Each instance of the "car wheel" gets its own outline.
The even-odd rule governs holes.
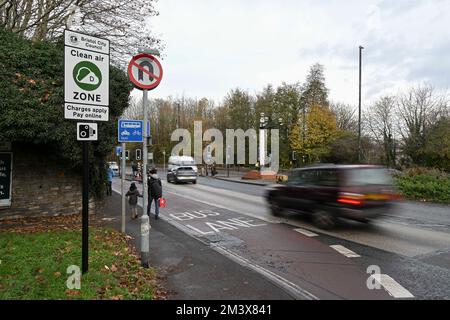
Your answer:
[[[279,205],[279,203],[274,199],[273,198],[270,202],[270,206],[271,214],[274,216],[278,216],[282,214],[283,212],[283,207]]]
[[[322,229],[330,229],[334,227],[336,223],[336,220],[332,213],[324,209],[319,209],[314,212],[313,217],[314,224],[318,227]]]
[[[195,180],[191,183],[196,184],[198,182]]]
[[[170,183],[171,183],[171,180],[169,175],[167,175],[167,182]]]

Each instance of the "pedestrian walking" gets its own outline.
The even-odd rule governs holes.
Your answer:
[[[147,214],[150,216],[152,202],[156,203],[155,204],[155,220],[157,220],[159,215],[159,200],[162,196],[162,186],[160,178],[158,177],[156,168],[152,168],[149,173],[150,173],[148,180],[148,201]]]
[[[131,183],[129,191],[125,194],[128,198],[128,202],[130,207],[131,217],[132,219],[136,219],[138,217],[137,208],[138,197],[142,197],[134,182],[132,183]]]
[[[217,174],[216,167],[216,162],[214,161],[212,165],[211,171],[211,175],[214,176]]]
[[[133,161],[131,165],[132,168],[133,178],[136,178],[137,174],[137,166]]]
[[[113,168],[112,170],[111,166],[108,166],[107,173],[108,182],[107,189],[107,196],[112,196],[112,184],[114,173]]]

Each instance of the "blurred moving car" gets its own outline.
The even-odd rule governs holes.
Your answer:
[[[389,213],[392,209],[393,201],[399,198],[387,169],[381,166],[365,165],[336,165],[330,164],[307,167],[293,170],[286,183],[273,186],[266,191],[266,198],[270,206],[273,215],[279,215],[285,210],[292,210],[312,214],[314,224],[323,229],[328,229],[334,226],[337,218],[341,217],[364,222],[369,222],[383,214]]]
[[[119,176],[119,167],[117,163],[115,162],[108,162],[108,166],[113,170],[114,174],[114,176]]]
[[[195,184],[197,183],[198,169],[193,158],[189,156],[170,156],[168,162],[168,168],[167,179],[168,183],[173,182],[177,183],[182,182],[191,182]]]

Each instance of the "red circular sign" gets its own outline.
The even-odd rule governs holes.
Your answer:
[[[128,74],[130,79],[137,88],[150,90],[156,88],[160,84],[163,74],[163,70],[161,65],[159,61],[153,56],[145,53],[141,53],[133,57],[130,62],[128,66]]]

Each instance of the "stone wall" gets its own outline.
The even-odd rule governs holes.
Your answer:
[[[10,208],[4,208],[0,207],[0,220],[10,218],[27,217],[47,215],[60,215],[81,214],[82,206],[82,184],[81,169],[79,174],[67,169],[66,165],[56,158],[50,156],[42,150],[22,145],[18,146],[13,144],[12,203]],[[90,198],[90,213],[95,213],[95,202]]]

